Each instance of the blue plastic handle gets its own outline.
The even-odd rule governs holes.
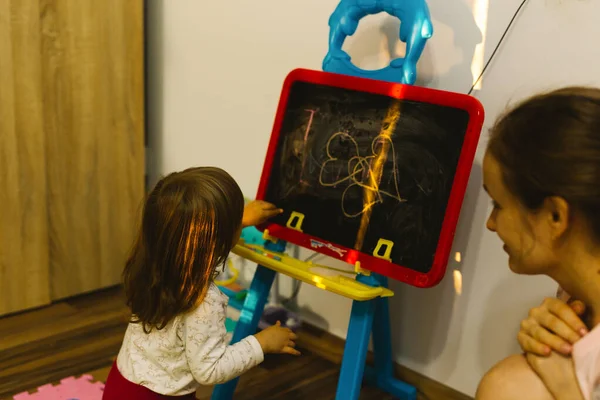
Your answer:
[[[433,28],[428,7],[425,0],[341,0],[329,20],[330,33],[329,40],[329,50],[323,62],[323,71],[412,85],[416,80],[416,65],[421,55],[427,40],[433,35]],[[341,49],[346,38],[354,34],[361,19],[368,15],[376,14],[385,12],[401,20],[399,39],[406,43],[406,57],[392,60],[387,67],[377,70],[364,70],[353,65],[350,56]]]

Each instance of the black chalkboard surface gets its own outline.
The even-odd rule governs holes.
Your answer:
[[[311,71],[298,71],[295,79],[288,79],[285,104],[280,104],[280,113],[273,135],[258,197],[274,203],[286,212],[270,221],[269,232],[298,244],[310,243],[309,247],[352,263],[360,260],[362,268],[375,270],[393,278],[422,286],[429,286],[441,237],[465,141],[469,139],[473,153],[481,127],[483,113],[477,109],[480,121],[473,123],[473,109],[439,104],[442,97],[447,100],[448,93],[412,87],[412,97],[397,91],[405,86],[379,82],[379,93],[365,91],[373,81]],[[462,175],[465,185],[473,155],[467,153]],[[388,259],[378,258],[389,245]],[[455,221],[461,206],[454,206]],[[450,243],[454,227],[450,225],[449,235]],[[476,132],[468,138],[469,127]],[[423,93],[432,98],[423,102]],[[337,84],[325,84],[328,78]],[[460,204],[464,189],[457,200]]]

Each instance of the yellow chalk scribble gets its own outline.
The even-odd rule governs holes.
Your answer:
[[[355,250],[361,250],[372,211],[372,207],[376,202],[375,198],[380,196],[379,187],[383,171],[383,167],[386,161],[389,148],[392,143],[391,137],[395,129],[400,116],[400,101],[394,100],[388,111],[383,123],[379,136],[382,140],[379,140],[380,146],[379,152],[375,154],[369,173],[369,185],[364,187],[363,198],[363,212],[361,217],[361,221],[355,244]]]

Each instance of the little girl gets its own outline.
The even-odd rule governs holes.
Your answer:
[[[231,176],[221,169],[203,166],[171,174],[159,181],[147,198],[143,212],[141,229],[123,273],[126,298],[132,314],[119,355],[109,374],[104,391],[103,400],[143,400],[171,398],[194,399],[198,386],[219,384],[235,378],[261,363],[265,353],[301,354],[295,349],[295,334],[278,324],[232,345],[227,344],[225,326],[227,298],[213,282],[230,251],[239,239],[243,227],[257,225],[282,212],[270,203],[259,201],[250,202],[245,208],[242,192]]]

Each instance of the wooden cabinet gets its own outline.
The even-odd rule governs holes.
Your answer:
[[[2,0],[0,8],[0,315],[49,303],[53,300],[117,284],[136,229],[144,191],[144,105],[143,0]]]
[[[25,0],[2,0],[0,4],[0,314],[41,305],[50,302],[49,269],[49,249],[45,138],[43,115],[43,101],[40,21],[37,1]]]

